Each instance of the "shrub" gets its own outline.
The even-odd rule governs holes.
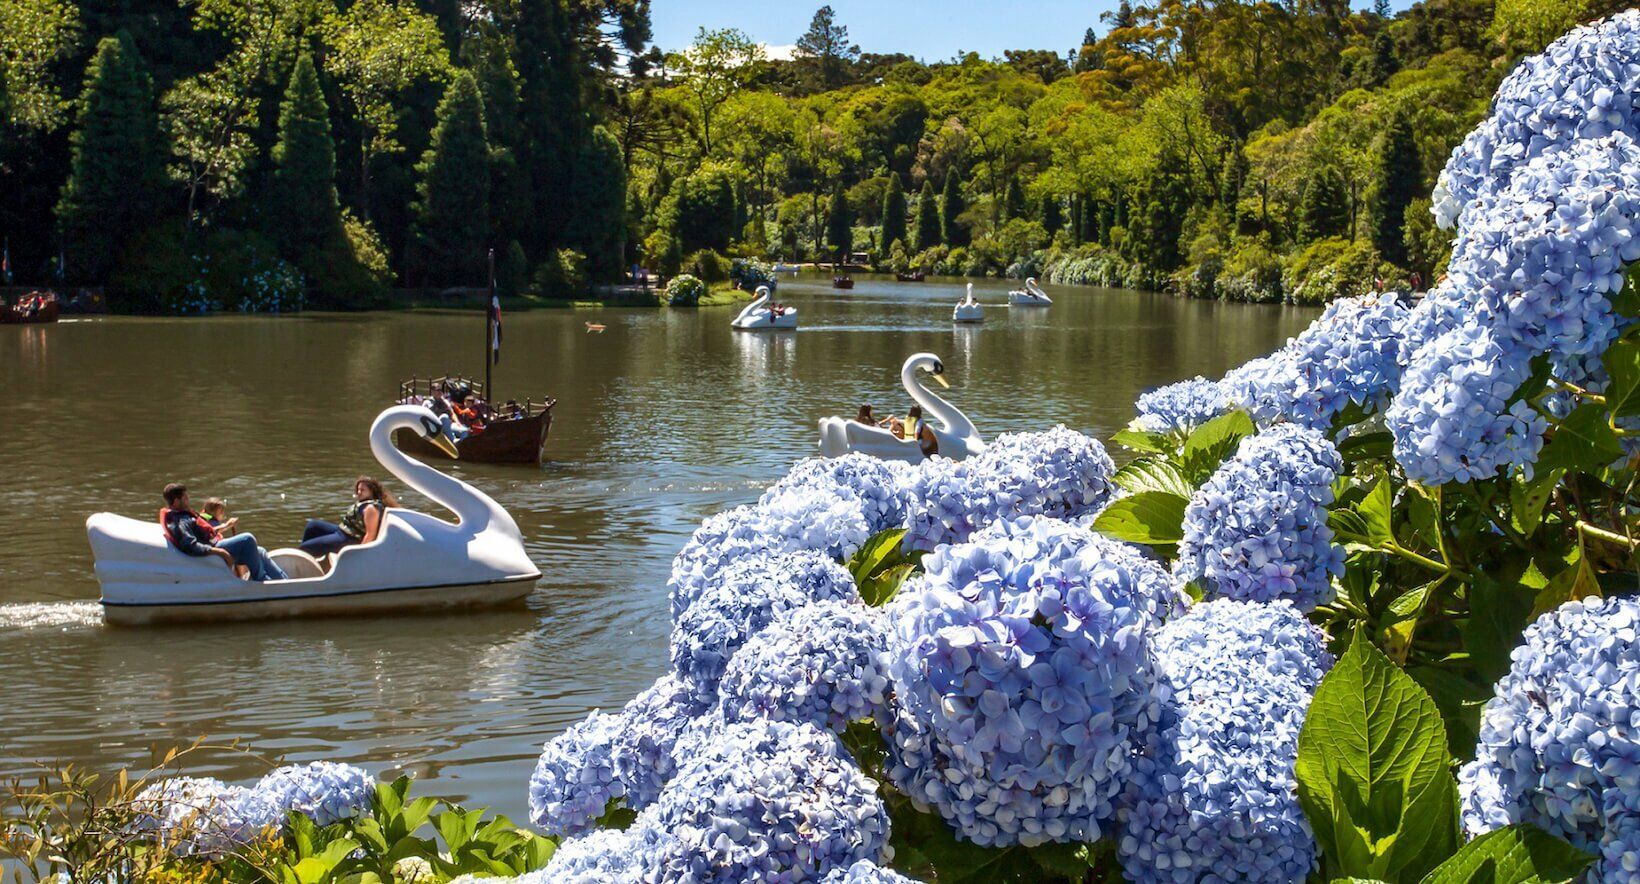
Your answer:
[[[714,251],[707,249],[702,249],[690,255],[683,263],[681,271],[695,276],[709,284],[716,284],[730,280],[731,267],[729,259]]]
[[[675,307],[695,307],[708,290],[708,286],[701,278],[688,274],[682,274],[671,279],[666,288],[666,304]]]
[[[512,240],[500,257],[497,265],[496,282],[498,294],[504,297],[513,297],[522,293],[528,282],[528,262],[524,251],[518,240]]]
[[[1372,292],[1380,279],[1386,289],[1398,289],[1405,285],[1405,273],[1384,260],[1369,241],[1363,239],[1345,247],[1329,260],[1319,263],[1312,260],[1302,260],[1289,265],[1282,275],[1289,301],[1304,304],[1323,304],[1338,298]],[[1336,240],[1323,240],[1327,243],[1340,242]],[[1309,271],[1302,274],[1300,268]]]
[[[122,256],[114,282],[122,296],[113,301],[119,308],[176,315],[192,315],[215,311],[260,312],[275,313],[297,311],[303,308],[305,284],[298,268],[279,258],[274,244],[256,233],[222,229],[207,233],[190,231],[182,222],[155,226],[138,237]]]
[[[910,264],[913,269],[919,269],[925,272],[938,274],[943,272],[940,268],[944,266],[951,249],[943,245],[936,245],[922,251],[912,258]]]
[[[317,305],[347,309],[358,309],[376,306],[386,297],[392,278],[386,250],[373,226],[344,209],[340,234],[327,243],[316,266],[310,269],[313,302]]]
[[[1252,302],[1272,302],[1281,300],[1283,293],[1282,261],[1259,239],[1246,239],[1239,242],[1226,258],[1217,283],[1218,297],[1229,300]]]
[[[534,286],[539,296],[555,299],[572,299],[588,292],[589,279],[586,269],[586,257],[574,249],[560,249],[555,252],[537,269],[534,279]]]
[[[733,262],[729,272],[729,278],[740,290],[753,291],[760,286],[767,286],[774,290],[778,283],[772,266],[765,262],[750,258],[737,258]]]

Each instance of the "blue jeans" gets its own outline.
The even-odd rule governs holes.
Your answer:
[[[236,564],[247,566],[252,581],[284,580],[288,577],[269,557],[265,550],[258,545],[253,534],[240,534],[217,542],[216,548],[227,551],[233,558]]]
[[[336,524],[321,519],[308,519],[299,549],[318,559],[358,542],[347,534]]]
[[[452,440],[458,442],[468,437],[471,431],[465,425],[457,424],[451,415],[447,414],[441,414],[439,416],[442,427]]]

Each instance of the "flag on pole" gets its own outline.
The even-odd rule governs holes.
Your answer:
[[[491,333],[491,364],[499,364],[499,360],[502,337],[501,307],[498,295],[492,294],[488,310]]]
[[[9,252],[9,236],[5,241],[3,255],[0,255],[0,278],[3,278],[4,284],[9,285],[12,283],[12,270]]]

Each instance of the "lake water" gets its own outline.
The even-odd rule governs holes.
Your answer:
[[[83,519],[97,509],[150,518],[166,481],[187,481],[196,497],[226,496],[235,515],[269,547],[293,544],[307,516],[336,518],[357,474],[381,474],[364,441],[368,424],[408,375],[482,370],[483,316],[478,313],[307,315],[287,318],[89,319],[0,330],[0,685],[0,779],[63,760],[111,770],[208,734],[215,742],[238,740],[262,756],[352,761],[379,773],[410,772],[427,782],[424,792],[486,804],[525,819],[527,781],[540,743],[598,707],[618,707],[665,669],[669,626],[665,582],[670,560],[704,516],[754,499],[795,460],[815,452],[817,419],[871,402],[882,415],[908,405],[897,374],[906,355],[929,350],[944,358],[953,400],[986,435],[1063,424],[1104,438],[1131,419],[1133,399],[1145,389],[1197,374],[1214,375],[1275,347],[1310,321],[1313,310],[1194,302],[1132,291],[1049,288],[1057,303],[1049,310],[1006,309],[1003,282],[976,285],[989,310],[983,327],[952,327],[959,281],[902,284],[865,277],[848,293],[812,276],[782,283],[780,297],[800,309],[801,331],[766,334],[731,333],[734,310],[546,310],[508,315],[496,386],[502,396],[557,396],[548,463],[538,468],[441,464],[491,494],[514,514],[544,575],[525,609],[459,615],[127,629],[102,626]],[[189,770],[238,780],[258,774],[258,762],[230,751],[197,755]],[[607,324],[607,333],[588,334],[585,321]],[[405,506],[427,508],[427,501],[405,493]]]

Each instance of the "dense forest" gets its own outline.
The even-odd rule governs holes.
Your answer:
[[[740,30],[702,30],[691,45],[668,54],[653,46],[644,0],[0,0],[0,227],[14,282],[102,284],[116,309],[182,311],[383,304],[394,289],[482,285],[491,247],[507,291],[570,297],[635,265],[722,279],[732,257],[795,261],[861,256],[877,268],[1162,288],[1197,297],[1318,302],[1373,285],[1428,280],[1443,262],[1448,236],[1433,225],[1427,202],[1438,169],[1514,62],[1577,23],[1627,5],[1606,0],[1426,0],[1403,12],[1352,11],[1347,0],[1170,0],[1120,7],[1091,25],[1079,45],[936,61],[861,51],[829,7],[818,10],[790,59],[774,59]]]

